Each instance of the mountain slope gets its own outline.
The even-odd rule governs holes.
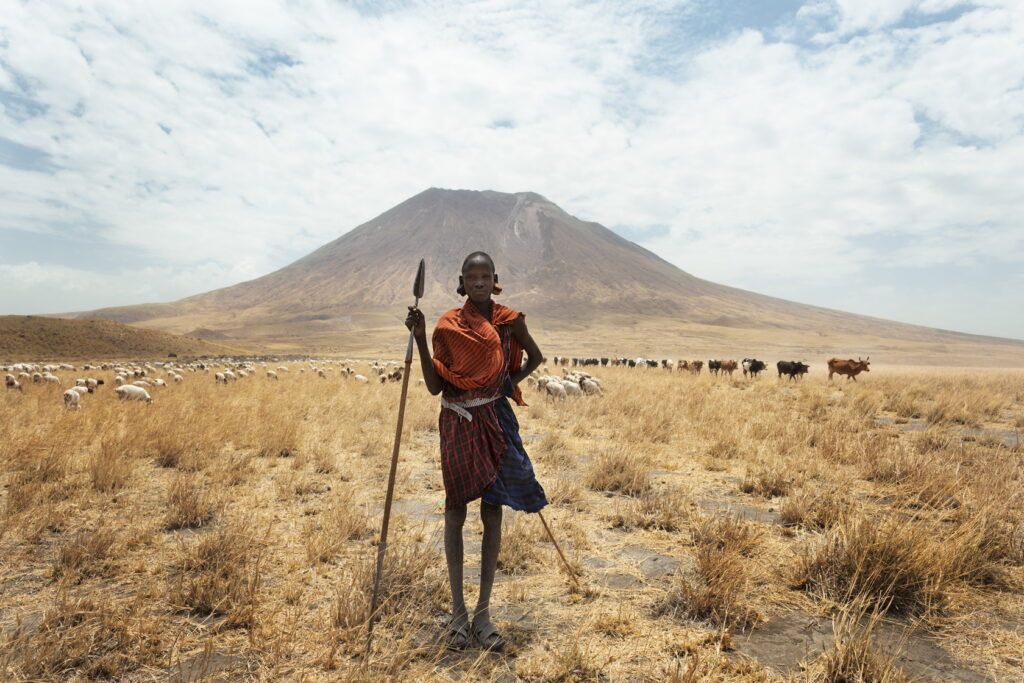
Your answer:
[[[0,360],[6,361],[21,360],[78,358],[89,359],[112,358],[164,358],[173,353],[180,357],[207,355],[238,354],[246,351],[234,345],[222,345],[199,339],[125,325],[108,320],[73,320],[34,316],[0,316]]]
[[[708,328],[701,334],[772,331],[821,337],[848,335],[922,344],[1014,343],[893,322],[790,302],[700,280],[596,223],[580,221],[538,194],[431,189],[411,198],[286,267],[254,280],[171,303],[105,309],[86,314],[183,333],[201,328],[233,338],[293,343],[394,325],[410,302],[411,280],[419,257],[427,261],[427,286],[422,308],[432,315],[461,302],[454,292],[461,259],[478,248],[492,253],[505,291],[499,300],[524,310],[551,331],[631,327],[640,335],[654,321],[665,321],[664,337],[675,323],[680,331]]]

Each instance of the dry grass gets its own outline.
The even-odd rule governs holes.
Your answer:
[[[682,530],[688,515],[689,496],[682,490],[677,487],[657,488],[650,488],[641,493],[638,499],[623,500],[618,502],[615,513],[610,518],[611,525],[615,528],[632,529],[653,529],[671,532]]]
[[[588,487],[596,491],[620,493],[630,496],[639,496],[651,489],[651,467],[650,458],[629,447],[622,447],[603,451],[597,454],[586,471],[585,480]]]
[[[877,683],[908,683],[910,679],[895,663],[899,643],[879,644],[878,629],[882,610],[876,609],[869,610],[864,602],[855,602],[842,610],[833,620],[833,641],[827,649],[805,664],[800,680],[809,683],[844,683],[852,681],[869,681]]]
[[[57,388],[31,384],[22,395],[0,394],[0,595],[0,668],[10,680],[149,679],[179,675],[244,680],[572,680],[775,681],[780,677],[746,655],[744,632],[756,632],[780,610],[839,614],[835,645],[808,658],[789,680],[903,680],[878,638],[872,619],[921,615],[920,626],[958,661],[997,680],[1012,679],[1024,638],[999,624],[1024,622],[1024,480],[1019,455],[1005,435],[1024,427],[1024,374],[874,369],[858,383],[828,385],[819,371],[798,384],[603,367],[604,397],[552,403],[527,390],[528,410],[518,410],[524,441],[553,505],[545,515],[586,585],[575,591],[536,518],[508,512],[493,603],[497,625],[511,642],[507,656],[447,655],[437,645],[449,598],[440,538],[444,494],[438,464],[436,400],[412,384],[374,652],[363,658],[375,548],[397,405],[398,385],[358,385],[332,370],[325,381],[289,362],[293,371],[270,383],[260,374],[224,387],[202,372],[188,373],[183,384],[153,389],[154,405],[119,403],[106,385],[73,414],[63,410]],[[467,577],[473,577],[481,529],[473,505],[466,530]],[[472,605],[476,588],[469,578],[466,598]]]
[[[167,597],[171,604],[199,615],[226,615],[230,624],[236,626],[252,625],[258,603],[261,581],[261,556],[259,540],[244,522],[234,522],[201,536],[196,540],[185,545],[177,569],[177,575],[172,580]]]
[[[167,493],[167,511],[165,521],[165,527],[170,530],[200,527],[211,520],[218,507],[215,497],[201,476],[192,474],[179,474],[172,480]]]
[[[805,487],[796,491],[783,502],[780,511],[780,520],[783,524],[823,530],[829,529],[846,519],[854,508],[854,503],[844,487],[815,488]]]

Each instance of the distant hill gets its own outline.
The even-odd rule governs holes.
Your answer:
[[[544,330],[562,352],[610,355],[651,352],[679,356],[702,352],[769,353],[769,347],[787,355],[895,352],[900,358],[913,360],[984,354],[987,358],[1024,364],[1024,342],[949,332],[801,304],[765,296],[696,278],[599,224],[579,220],[539,194],[433,189],[420,193],[282,269],[256,279],[170,303],[109,308],[82,314],[179,333],[196,332],[206,338],[247,340],[270,349],[303,348],[372,348],[380,341],[399,337],[416,264],[421,257],[427,261],[427,285],[422,307],[430,317],[461,302],[455,293],[460,262],[469,251],[481,249],[492,253],[505,291],[498,300],[526,311],[533,327]]]
[[[243,353],[244,349],[231,345],[216,344],[197,338],[130,326],[108,320],[78,320],[33,316],[0,316],[0,361],[68,359],[135,358],[165,358],[172,353],[180,357]]]

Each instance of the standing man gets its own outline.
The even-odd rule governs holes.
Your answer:
[[[547,503],[544,491],[537,479],[519,434],[519,425],[508,398],[525,407],[518,384],[542,363],[542,353],[528,331],[524,314],[492,301],[492,295],[502,292],[492,258],[484,252],[473,252],[463,261],[457,293],[468,298],[463,306],[443,313],[432,334],[433,356],[427,344],[424,316],[412,306],[405,324],[414,333],[425,383],[432,395],[442,394],[439,425],[442,474],[446,495],[444,544],[452,598],[452,614],[446,638],[449,649],[465,649],[472,638],[486,650],[503,651],[506,643],[491,620],[489,605],[501,540],[502,504],[524,512],[539,512]],[[470,619],[463,595],[463,530],[468,503],[480,497],[483,527],[479,599]],[[522,365],[524,349],[529,359]]]

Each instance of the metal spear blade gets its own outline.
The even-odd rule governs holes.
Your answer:
[[[421,259],[419,263],[418,269],[413,289],[414,296],[417,300],[423,297],[425,280],[425,260]]]

